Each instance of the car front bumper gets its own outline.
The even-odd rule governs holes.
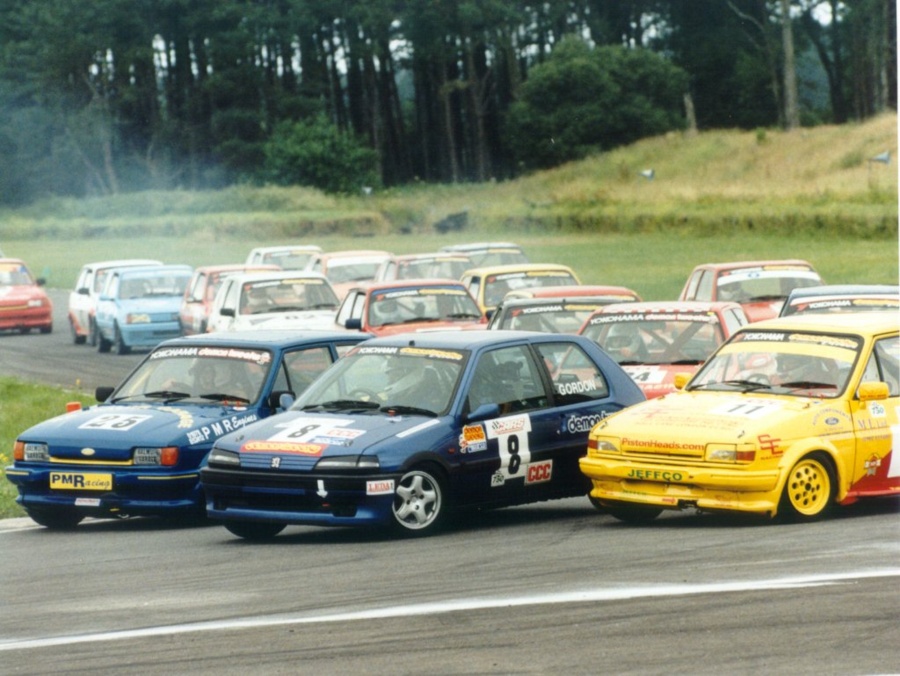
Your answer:
[[[201,485],[207,500],[207,515],[210,519],[268,522],[302,525],[337,526],[357,526],[387,524],[391,521],[394,490],[400,475],[389,474],[344,476],[340,475],[312,475],[284,474],[276,477],[263,472],[223,470],[204,468],[201,472]]]
[[[624,502],[675,510],[692,507],[710,511],[731,511],[774,515],[780,500],[780,469],[755,469],[719,466],[681,465],[630,461],[619,457],[602,457],[586,456],[579,460],[579,468],[592,482],[591,497],[601,501]]]
[[[82,467],[26,468],[13,466],[5,468],[7,479],[17,487],[19,494],[15,501],[23,507],[64,507],[73,509],[88,516],[149,515],[164,515],[174,512],[202,510],[204,502],[197,471],[163,472],[124,472],[92,467],[88,470]],[[50,488],[52,474],[74,477],[89,475],[111,475],[112,488],[108,490],[91,490],[67,488]]]

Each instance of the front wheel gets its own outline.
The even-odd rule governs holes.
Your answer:
[[[118,355],[125,355],[130,353],[131,349],[124,341],[124,340],[118,325],[114,325],[114,343],[115,353]]]
[[[804,457],[792,467],[784,487],[779,506],[779,514],[787,521],[812,521],[823,517],[828,511],[833,501],[835,483],[830,462],[821,455],[813,453]]]
[[[663,509],[630,503],[620,502],[611,502],[605,501],[600,503],[602,509],[615,518],[624,522],[636,525],[640,525],[648,523],[654,520],[662,511]]]
[[[262,541],[269,540],[273,538],[286,528],[286,524],[279,523],[249,522],[235,521],[226,523],[225,527],[228,531],[237,536],[252,541]]]
[[[38,524],[52,530],[70,530],[75,528],[82,521],[83,516],[73,510],[54,508],[43,508],[31,507],[33,508],[26,508],[27,515]]]
[[[405,535],[420,536],[434,532],[443,522],[447,509],[444,482],[437,472],[424,468],[418,468],[410,471],[403,475],[398,484],[392,506],[395,530]]]

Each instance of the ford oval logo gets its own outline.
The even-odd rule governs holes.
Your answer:
[[[81,454],[85,456],[91,456],[95,455],[96,451],[92,448],[85,448],[81,449]]]

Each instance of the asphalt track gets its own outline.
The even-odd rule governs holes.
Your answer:
[[[472,514],[469,520],[431,538],[400,540],[372,531],[291,527],[269,544],[240,541],[218,525],[172,526],[158,520],[86,521],[73,532],[49,532],[22,518],[0,522],[0,674],[349,674],[836,674],[900,674],[900,500],[877,500],[838,510],[834,517],[815,524],[791,525],[713,515],[665,514],[648,527],[628,527],[592,509],[585,498]],[[0,373],[89,391],[99,384],[115,384],[142,356],[102,355],[71,342],[66,325],[58,321],[52,335],[0,335]]]

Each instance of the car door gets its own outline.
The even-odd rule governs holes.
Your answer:
[[[513,504],[540,499],[541,486],[552,481],[553,452],[554,440],[557,435],[556,419],[545,410],[551,400],[547,385],[533,354],[526,343],[492,349],[478,355],[468,382],[464,410],[472,414],[485,407],[494,407],[495,413],[486,418],[478,418],[464,425],[460,436],[465,483],[462,487],[469,501],[497,504]]]

